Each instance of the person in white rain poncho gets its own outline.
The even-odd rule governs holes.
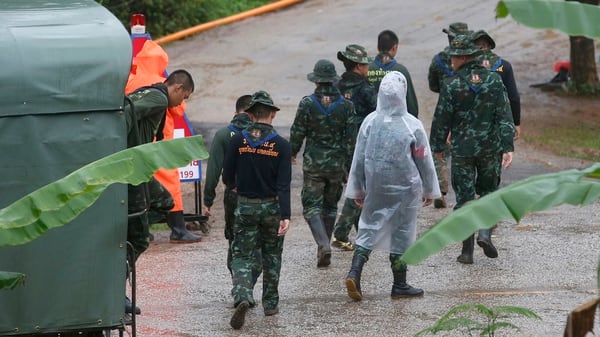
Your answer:
[[[387,74],[382,80],[379,92],[376,111],[368,115],[361,125],[357,140],[345,196],[354,200],[362,209],[351,269],[345,280],[349,297],[358,300],[362,299],[360,284],[362,269],[372,250],[376,249],[389,252],[394,281],[391,293],[392,298],[423,295],[423,290],[414,288],[406,283],[407,266],[399,259],[416,238],[416,227],[417,209],[423,201],[423,206],[431,205],[432,200],[441,196],[427,136],[423,126],[419,120],[408,113],[406,100],[407,80],[398,70]]]

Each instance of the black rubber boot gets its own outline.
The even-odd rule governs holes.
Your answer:
[[[490,258],[497,258],[498,256],[498,252],[491,240],[491,237],[492,229],[485,229],[483,230],[479,230],[477,239],[477,243],[483,250],[485,255]]]
[[[127,296],[125,299],[125,313],[130,314],[134,313],[133,312],[133,306],[131,301]],[[141,314],[141,310],[137,305],[135,308],[135,314],[137,315]]]
[[[238,304],[232,317],[230,321],[230,325],[231,325],[233,329],[239,329],[243,326],[245,321],[245,317],[249,307],[249,302],[247,301],[242,301],[242,302]]]
[[[355,301],[359,301],[363,299],[360,282],[363,267],[367,260],[362,256],[355,253],[353,256],[351,268],[349,272],[346,277],[345,282],[347,290],[348,296],[355,300]]]
[[[183,211],[178,211],[174,212],[169,212],[167,216],[167,223],[171,230],[170,239],[170,243],[193,243],[201,241],[201,237],[192,233],[187,230],[184,218]]]
[[[313,237],[318,246],[317,255],[317,267],[326,267],[330,265],[331,261],[331,251],[330,240],[327,235],[327,232],[324,225],[320,215],[313,215],[308,221]]]
[[[457,261],[464,264],[473,264],[474,239],[474,235],[471,235],[470,237],[463,241],[463,243],[461,255],[457,257]]]
[[[411,287],[406,281],[406,271],[399,271],[397,272],[393,272],[394,281],[393,286],[391,291],[391,295],[392,299],[411,297],[416,297],[421,296],[425,293],[422,289]]]
[[[323,216],[322,221],[329,240],[330,242],[331,240],[335,224],[336,217],[327,216]]]

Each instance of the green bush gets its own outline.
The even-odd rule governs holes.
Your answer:
[[[481,304],[462,304],[454,307],[441,317],[433,326],[420,331],[414,337],[419,337],[429,335],[435,335],[439,332],[454,331],[461,331],[464,336],[475,336],[473,335],[494,337],[497,330],[510,329],[518,331],[519,327],[506,320],[519,316],[531,319],[541,320],[541,317],[526,308],[511,306],[497,306],[487,307]]]
[[[261,6],[273,1],[265,0],[237,0],[233,1],[213,0],[140,0],[134,1],[112,0],[95,0],[105,7],[119,19],[128,30],[130,26],[130,18],[132,14],[144,14],[146,19],[146,31],[151,34],[153,38],[157,38],[194,26]]]

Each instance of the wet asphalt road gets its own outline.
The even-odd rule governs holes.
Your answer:
[[[308,228],[300,216],[300,204],[294,205],[293,227],[286,237],[280,288],[280,315],[265,317],[260,306],[249,311],[245,325],[239,332],[230,328],[229,319],[232,314],[231,281],[225,265],[227,243],[222,234],[221,212],[210,219],[210,231],[201,243],[185,245],[168,244],[168,232],[155,232],[157,239],[138,262],[138,302],[144,312],[138,318],[138,335],[147,337],[166,336],[412,336],[418,331],[429,326],[449,309],[457,304],[480,303],[488,306],[505,305],[521,306],[532,310],[542,317],[543,321],[509,320],[523,330],[519,332],[510,331],[498,336],[561,336],[569,311],[597,295],[595,268],[599,260],[600,203],[584,207],[564,206],[528,215],[518,224],[511,220],[501,222],[495,232],[494,241],[499,250],[498,259],[488,259],[477,246],[474,265],[463,265],[454,261],[460,250],[459,244],[452,245],[418,265],[409,267],[408,282],[425,290],[424,298],[391,300],[390,295],[392,279],[387,254],[375,251],[363,271],[362,287],[365,298],[362,302],[353,302],[346,294],[343,280],[349,268],[353,253],[334,250],[331,268],[316,269],[316,247]],[[544,165],[528,162],[519,157],[518,164],[505,174],[505,181],[517,180],[534,171],[543,170]],[[418,220],[420,231],[424,230],[451,210],[423,209]],[[260,279],[254,297],[261,299]],[[297,185],[293,192],[300,193]]]
[[[167,336],[410,336],[431,325],[452,306],[468,303],[523,306],[542,316],[543,321],[509,320],[522,330],[501,332],[497,336],[562,336],[568,312],[598,295],[596,275],[600,249],[600,202],[584,207],[564,206],[528,215],[519,224],[510,219],[500,223],[493,239],[500,252],[497,259],[486,258],[477,246],[474,265],[461,265],[455,261],[461,246],[452,245],[418,265],[409,267],[408,282],[425,290],[424,298],[390,300],[392,278],[387,255],[376,251],[364,268],[362,286],[365,300],[355,303],[347,296],[343,280],[349,268],[352,253],[334,250],[331,268],[316,269],[316,245],[302,216],[300,203],[301,167],[295,166],[293,183],[292,228],[286,237],[280,288],[280,315],[265,317],[260,306],[249,311],[244,328],[236,332],[228,324],[232,314],[231,279],[225,265],[227,243],[223,236],[221,199],[217,200],[209,223],[211,228],[201,243],[186,245],[168,244],[168,232],[155,232],[156,240],[138,262],[138,302],[143,314],[138,317],[138,336],[150,337]],[[297,102],[314,88],[305,78],[318,58],[335,59],[335,53],[349,43],[360,43],[374,52],[377,34],[383,29],[393,28],[401,38],[400,60],[408,67],[415,83],[424,125],[429,125],[436,98],[427,88],[426,73],[431,56],[446,43],[440,29],[453,21],[466,21],[472,26],[483,27],[506,43],[502,52],[512,52],[513,64],[524,65],[529,54],[539,52],[543,45],[538,32],[518,25],[511,21],[495,20],[492,15],[495,2],[467,1],[456,2],[432,1],[425,5],[407,5],[409,1],[358,1],[310,0],[286,10],[218,28],[168,46],[171,69],[185,67],[196,77],[197,89],[188,105],[188,114],[209,145],[216,128],[225,125],[231,117],[235,100],[241,94],[265,88],[282,109],[274,123],[280,133],[287,137]],[[504,185],[533,175],[568,167],[582,167],[586,164],[529,152],[523,144],[517,143],[514,165],[503,174]],[[451,210],[423,209],[418,218],[419,231],[423,232]],[[186,212],[193,212],[193,187],[186,185]],[[525,110],[528,94],[536,95],[526,84],[520,88]],[[520,72],[516,80],[531,80],[536,74]],[[259,285],[255,290],[255,298],[260,300],[261,290]],[[337,60],[338,73],[343,69]]]

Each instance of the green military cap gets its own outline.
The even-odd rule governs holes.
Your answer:
[[[450,43],[448,53],[451,56],[459,56],[477,54],[480,50],[480,48],[474,44],[474,41],[470,35],[457,35]]]
[[[328,60],[322,59],[317,61],[315,65],[312,73],[307,74],[307,79],[312,82],[319,83],[332,83],[340,79],[336,72],[334,64]]]
[[[257,105],[260,104],[264,105],[271,108],[275,111],[279,111],[280,109],[276,106],[274,105],[270,95],[265,91],[256,91],[252,96],[252,98],[250,104],[246,110],[244,111],[248,112],[252,112]]]
[[[337,54],[337,58],[341,61],[349,60],[361,64],[366,64],[370,63],[370,61],[365,48],[359,45],[353,44],[346,46],[345,51],[339,51]]]
[[[451,23],[447,29],[444,28],[442,31],[447,34],[455,36],[461,34],[465,34],[469,33],[468,26],[466,23],[462,22],[454,22],[456,23]]]
[[[472,37],[473,41],[476,41],[480,39],[485,39],[490,44],[490,48],[493,49],[496,47],[495,42],[487,32],[483,30],[478,30],[472,34]]]

